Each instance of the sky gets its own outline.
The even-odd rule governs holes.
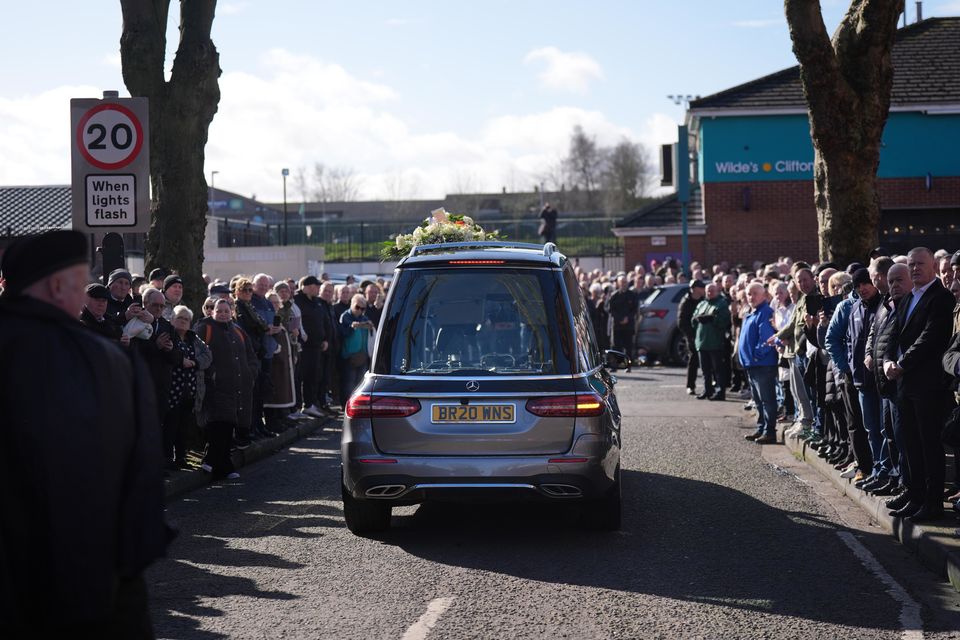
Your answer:
[[[303,170],[309,179],[316,162],[353,172],[362,199],[440,198],[446,193],[532,190],[565,155],[572,129],[578,124],[603,147],[625,139],[645,145],[656,164],[658,145],[676,141],[676,126],[683,121],[684,107],[667,96],[705,96],[796,64],[780,0],[697,0],[654,2],[650,0],[487,0],[480,2],[432,1],[220,0],[211,36],[220,54],[221,99],[206,148],[205,176],[216,170],[216,187],[274,202],[282,199],[282,169]],[[99,98],[109,88],[129,96],[121,80],[119,44],[122,22],[119,0],[7,3],[0,54],[0,185],[68,184],[70,180],[70,98]],[[820,0],[825,23],[831,34],[849,5],[849,0]],[[960,0],[925,1],[923,17],[960,15]],[[168,34],[168,70],[177,46],[178,2],[172,2]],[[287,185],[290,202],[302,198],[291,176]],[[915,19],[915,2],[907,2],[910,23]]]

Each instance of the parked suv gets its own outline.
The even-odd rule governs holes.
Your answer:
[[[678,329],[678,305],[689,289],[687,284],[660,285],[639,303],[639,324],[637,334],[637,346],[646,350],[649,360],[657,359],[664,363],[687,364],[688,355],[685,336]]]
[[[417,246],[397,266],[376,339],[372,368],[347,402],[341,447],[343,508],[347,527],[356,534],[388,529],[392,507],[434,500],[538,500],[582,503],[585,524],[602,530],[620,527],[620,412],[613,389],[615,380],[604,367],[591,322],[570,264],[551,242],[543,246],[517,243],[478,242]]]

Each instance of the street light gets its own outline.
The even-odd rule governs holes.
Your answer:
[[[287,206],[286,183],[287,176],[289,175],[289,168],[282,168],[283,186],[283,221],[284,225],[283,238],[283,244],[284,246],[288,245],[288,217]]]
[[[215,185],[214,187],[215,179],[215,175],[220,172],[216,170],[211,170],[210,195],[210,203],[209,207],[211,216],[213,215],[215,208]]]

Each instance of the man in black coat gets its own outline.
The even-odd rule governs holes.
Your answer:
[[[695,341],[696,333],[692,323],[692,319],[695,309],[704,296],[705,290],[705,284],[699,280],[693,280],[690,284],[689,289],[680,302],[678,309],[678,328],[685,337],[688,356],[686,386],[688,395],[695,395],[697,373],[700,365],[697,351],[695,347]]]
[[[122,333],[122,326],[106,315],[109,296],[109,291],[104,285],[97,283],[91,283],[86,288],[86,301],[80,316],[80,322],[96,333],[108,339],[119,341]]]
[[[0,298],[0,391],[0,536],[0,638],[152,638],[143,570],[163,553],[169,536],[163,520],[163,487],[160,463],[160,435],[152,388],[139,361],[116,345],[93,334],[78,322],[89,274],[85,235],[74,231],[58,231],[16,242],[6,250],[1,268],[8,287]]]
[[[942,516],[945,472],[945,454],[940,438],[947,406],[949,402],[948,379],[942,367],[942,357],[951,339],[954,298],[943,286],[937,277],[934,256],[928,248],[918,247],[908,253],[908,263],[913,289],[896,308],[899,331],[889,343],[883,367],[886,378],[897,381],[897,396],[900,406],[904,440],[903,447],[908,468],[907,504],[890,514],[917,522],[929,521]]]
[[[339,318],[335,316],[333,303],[335,295],[335,285],[328,281],[321,284],[317,301],[324,314],[324,335],[328,336],[326,349],[322,349],[321,361],[320,384],[318,395],[321,411],[334,416],[338,412],[326,402],[328,392],[337,393],[339,388],[335,354],[339,353],[339,333],[336,328]]]
[[[134,302],[131,292],[132,275],[126,269],[115,269],[108,275],[107,287],[110,293],[107,303],[106,315],[113,321],[121,326],[133,317],[139,310],[138,308],[128,314],[128,310]]]
[[[622,275],[616,279],[617,289],[611,296],[607,303],[607,308],[613,320],[613,348],[625,352],[627,359],[626,371],[630,372],[633,359],[633,350],[636,321],[640,299],[636,292],[628,288],[628,282],[626,276]]]
[[[316,417],[325,417],[319,405],[323,403],[322,399],[318,400],[322,370],[322,354],[328,349],[331,336],[328,330],[328,315],[320,305],[318,297],[321,282],[314,276],[307,276],[301,280],[298,293],[294,296],[294,302],[301,312],[302,324],[306,337],[301,354],[300,365],[301,369],[303,413]]]

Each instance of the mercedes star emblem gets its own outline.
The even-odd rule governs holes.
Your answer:
[[[480,386],[478,382],[473,380],[466,383],[466,389],[469,391],[474,392],[478,391]]]

